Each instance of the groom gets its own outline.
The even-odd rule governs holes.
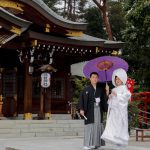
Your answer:
[[[83,148],[87,150],[95,148],[97,148],[103,145],[101,140],[102,128],[103,116],[103,112],[107,112],[108,105],[107,104],[107,98],[105,90],[98,86],[99,76],[97,72],[92,72],[90,75],[90,85],[84,88],[85,89],[81,92],[79,104],[80,114],[84,117],[85,121],[84,136],[84,146]]]

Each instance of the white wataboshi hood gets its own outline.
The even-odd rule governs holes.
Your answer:
[[[120,79],[123,83],[125,85],[127,81],[127,74],[125,70],[121,68],[117,69],[113,72],[112,78],[112,82],[114,86],[116,86],[115,82],[115,78],[116,76],[120,78]]]

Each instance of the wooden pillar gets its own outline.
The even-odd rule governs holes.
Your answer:
[[[51,97],[50,94],[51,96],[50,91],[50,86],[49,88],[45,88],[41,87],[41,91],[40,102],[40,106],[39,119],[50,119],[51,117]]]
[[[14,102],[14,112],[13,116],[16,117],[18,112],[17,111],[17,96],[18,98],[17,91],[17,87],[18,89],[17,84],[17,72],[18,70],[17,67],[13,68],[14,74],[16,75],[14,75],[16,79],[16,82],[12,84],[15,84],[14,88],[15,92],[13,96]]]
[[[41,87],[40,100],[40,111],[38,115],[39,119],[44,119],[44,103],[45,95],[45,91],[43,90],[46,90],[42,87]]]
[[[24,63],[25,65],[25,78],[24,87],[25,85],[24,90],[24,119],[32,119],[32,75],[29,74],[29,64],[27,58]]]
[[[45,115],[45,119],[51,119],[51,90],[50,89],[51,87],[47,88],[45,90],[45,98],[44,109]]]
[[[50,119],[51,117],[51,103],[50,88],[50,84],[51,78],[50,73],[46,72],[43,72],[41,75],[41,95],[40,104],[40,108],[39,119]]]
[[[2,74],[3,68],[0,68],[0,117],[3,117],[2,109],[3,105],[3,101],[2,88]]]

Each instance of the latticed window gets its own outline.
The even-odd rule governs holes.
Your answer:
[[[34,100],[35,97],[36,98],[40,98],[41,85],[40,84],[40,78],[35,76],[33,76],[32,81],[32,92],[33,96],[32,94]]]
[[[65,84],[64,79],[62,78],[56,78],[54,79],[53,77],[51,84],[51,92],[52,90],[51,94],[52,98],[57,98],[55,99],[59,98],[57,99],[63,99],[65,96],[65,86],[64,88]]]
[[[12,96],[16,95],[17,91],[17,87],[16,82],[17,84],[16,71],[14,70],[5,70],[3,74],[3,87],[2,85],[3,89],[3,96],[14,97]]]
[[[64,99],[65,95],[65,82],[63,78],[52,78],[50,85],[50,87],[48,88],[46,88],[48,98],[57,99]],[[33,99],[36,98],[40,98],[41,82],[40,78],[38,77],[33,77],[32,80],[32,85],[33,91],[32,89]]]

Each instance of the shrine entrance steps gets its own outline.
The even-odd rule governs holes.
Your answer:
[[[84,124],[83,120],[72,120],[66,119],[60,120],[56,119],[54,120],[0,120],[0,139],[8,138],[12,138],[29,137],[44,137],[61,136],[83,136],[84,132]]]

